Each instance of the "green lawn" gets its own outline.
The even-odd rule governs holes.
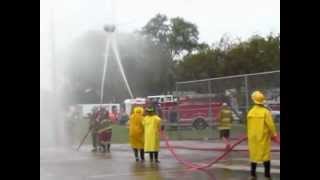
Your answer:
[[[219,133],[216,127],[209,127],[203,130],[197,130],[193,128],[189,127],[183,128],[175,128],[165,127],[166,133],[167,133],[171,140],[190,140],[195,139],[199,140],[203,139],[204,140],[206,139],[217,138],[219,137]],[[113,125],[112,142],[113,143],[128,143],[128,128],[125,126],[117,125]],[[75,128],[73,133],[74,139],[73,143],[78,144],[83,136],[87,133],[88,129],[88,120],[83,119],[79,122]],[[245,126],[242,124],[234,124],[231,131],[231,137],[236,137],[240,135],[245,133]],[[86,144],[91,143],[91,136],[88,136],[87,141],[86,139]],[[280,129],[279,124],[277,124],[277,130],[279,131]]]
[[[80,143],[81,139],[85,136],[88,131],[88,120],[86,119],[81,119],[83,120],[79,120],[72,133],[73,137],[73,143],[76,144]],[[128,141],[128,129],[126,126],[114,125],[113,124],[112,142],[115,143],[127,143]],[[91,136],[89,135],[85,142],[85,144],[90,144],[91,142]]]
[[[112,136],[112,142],[115,143],[128,143],[128,128],[126,126],[114,125],[113,128],[112,133],[113,131]]]

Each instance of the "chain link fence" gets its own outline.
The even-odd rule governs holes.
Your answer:
[[[267,72],[252,74],[247,74],[199,80],[182,82],[176,82],[176,90],[173,94],[171,102],[162,103],[161,110],[159,114],[164,121],[165,130],[171,140],[186,140],[203,141],[220,139],[220,132],[216,125],[218,116],[221,109],[222,103],[227,103],[233,112],[234,120],[230,132],[231,139],[238,137],[246,132],[245,121],[246,113],[252,105],[251,97],[251,93],[256,90],[262,91],[266,96],[268,105],[272,109],[276,122],[280,122],[280,71]],[[128,140],[128,129],[124,126],[114,125],[112,139],[112,143],[126,143]],[[78,123],[79,128],[75,129],[76,135],[74,143],[78,143],[87,130],[88,122],[87,118]],[[279,130],[280,123],[277,123],[277,128]],[[87,142],[90,144],[90,137]]]
[[[167,130],[169,134],[171,130],[178,134],[181,134],[181,138],[176,139],[189,139],[186,136],[186,132],[190,133],[190,137],[197,137],[194,135],[199,133],[200,137],[209,139],[218,137],[217,123],[217,119],[223,103],[227,103],[233,112],[233,126],[232,135],[236,136],[240,133],[245,133],[245,121],[247,112],[252,105],[251,97],[251,93],[256,90],[262,91],[266,96],[267,104],[272,111],[276,122],[280,125],[280,71],[271,71],[259,73],[238,75],[199,80],[180,82],[176,82],[176,90],[173,94],[178,97],[178,104],[175,108],[169,109],[165,112],[168,126]],[[183,129],[188,130],[188,131],[183,131]],[[169,115],[174,115],[173,117]]]
[[[266,95],[267,101],[271,106],[270,108],[276,110],[280,111],[280,107],[275,107],[276,105],[280,106],[280,71],[269,71],[271,72],[266,72],[251,74],[247,74],[215,78],[191,81],[179,82],[176,83],[176,88],[175,95],[179,97],[180,100],[188,99],[188,102],[192,104],[194,102],[207,102],[208,104],[207,108],[208,112],[207,114],[209,119],[214,120],[216,116],[214,108],[209,106],[213,103],[226,103],[230,106],[234,113],[234,115],[239,121],[243,121],[244,116],[252,104],[250,97],[252,92],[256,90],[260,90]]]

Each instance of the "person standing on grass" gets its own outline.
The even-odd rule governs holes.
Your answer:
[[[227,104],[228,103],[223,103],[222,106],[221,110],[218,117],[218,127],[220,135],[220,139],[224,141],[226,145],[226,149],[230,148],[231,146],[229,142],[230,132],[233,119],[232,112]],[[231,158],[231,157],[232,156],[228,155],[226,156],[225,156],[224,160],[227,160]]]
[[[97,131],[99,142],[99,144],[102,148],[102,152],[104,153],[107,152],[105,151],[110,152],[110,146],[112,134],[112,122],[109,117],[109,112],[102,108],[99,114],[98,119],[99,122]]]
[[[280,141],[278,136],[276,130],[272,116],[271,111],[264,106],[265,100],[265,96],[259,91],[254,91],[251,96],[253,103],[254,101],[254,106],[250,110],[247,115],[247,132],[249,152],[249,157],[251,164],[251,173],[250,180],[256,180],[256,168],[257,164],[263,163],[264,167],[264,172],[265,178],[269,180],[271,179],[270,172],[271,165],[270,161],[271,157],[271,139],[275,139]]]
[[[137,151],[140,151],[140,158],[141,162],[144,162],[144,128],[142,124],[143,118],[143,108],[141,107],[135,107],[131,116],[130,117],[128,124],[129,128],[129,141],[132,148],[133,149],[135,158],[138,163],[139,159],[139,152]]]
[[[158,163],[160,162],[158,158],[160,146],[160,130],[164,128],[161,128],[161,119],[155,112],[155,108],[152,106],[150,106],[146,108],[146,115],[144,118],[142,123],[144,127],[144,151],[150,154],[150,162],[154,162]]]
[[[218,127],[220,134],[220,139],[226,138],[224,139],[228,140],[230,135],[231,126],[233,119],[232,112],[226,103],[223,103],[222,106],[222,108],[219,114],[218,121]]]
[[[93,148],[91,151],[94,152],[98,151],[97,150],[97,130],[98,126],[97,115],[98,115],[97,113],[97,109],[95,108],[93,108],[91,113],[88,114],[89,120],[89,129],[91,129],[92,144]]]

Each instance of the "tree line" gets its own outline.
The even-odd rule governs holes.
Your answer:
[[[205,42],[199,42],[199,32],[196,24],[190,22],[180,17],[176,17],[169,19],[166,15],[158,14],[148,21],[146,25],[133,33],[121,33],[117,35],[117,40],[123,67],[130,85],[135,96],[142,97],[149,95],[164,94],[171,93],[175,88],[175,82],[179,81],[192,80],[238,74],[260,72],[274,70],[280,69],[280,34],[271,34],[265,37],[254,35],[247,40],[235,39],[231,39],[226,36],[222,37],[219,42],[210,45]],[[65,95],[71,104],[78,103],[95,103],[99,102],[100,89],[105,51],[106,39],[109,37],[101,30],[88,32],[73,42],[73,44],[69,47],[67,59],[68,64],[65,71],[65,75],[69,82]],[[105,83],[105,102],[120,102],[129,97],[113,54],[112,52],[109,56],[107,73]]]

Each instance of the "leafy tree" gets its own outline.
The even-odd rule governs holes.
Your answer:
[[[145,37],[150,39],[155,45],[163,54],[161,60],[161,73],[162,84],[160,84],[161,93],[165,93],[174,89],[174,83],[176,80],[176,74],[174,69],[175,65],[174,59],[181,58],[184,54],[185,51],[188,54],[196,50],[202,50],[209,47],[204,43],[198,46],[198,37],[199,33],[197,29],[196,25],[186,21],[182,18],[178,17],[170,19],[170,22],[166,15],[158,14],[154,17],[142,28],[141,33]]]
[[[182,18],[178,17],[170,19],[171,25],[171,31],[169,35],[169,43],[172,53],[172,55],[179,55],[184,51],[185,51],[189,54],[191,54],[194,50],[198,48],[199,33],[196,25],[192,23],[186,21]]]
[[[246,41],[240,41],[237,43],[232,42],[229,38],[223,37],[219,42],[208,49],[208,48],[194,54],[185,56],[182,61],[177,64],[176,67],[177,76],[178,80],[188,80],[206,78],[239,74],[252,73],[275,70],[280,69],[280,34],[275,36],[271,34],[265,38],[257,35],[253,36]]]

